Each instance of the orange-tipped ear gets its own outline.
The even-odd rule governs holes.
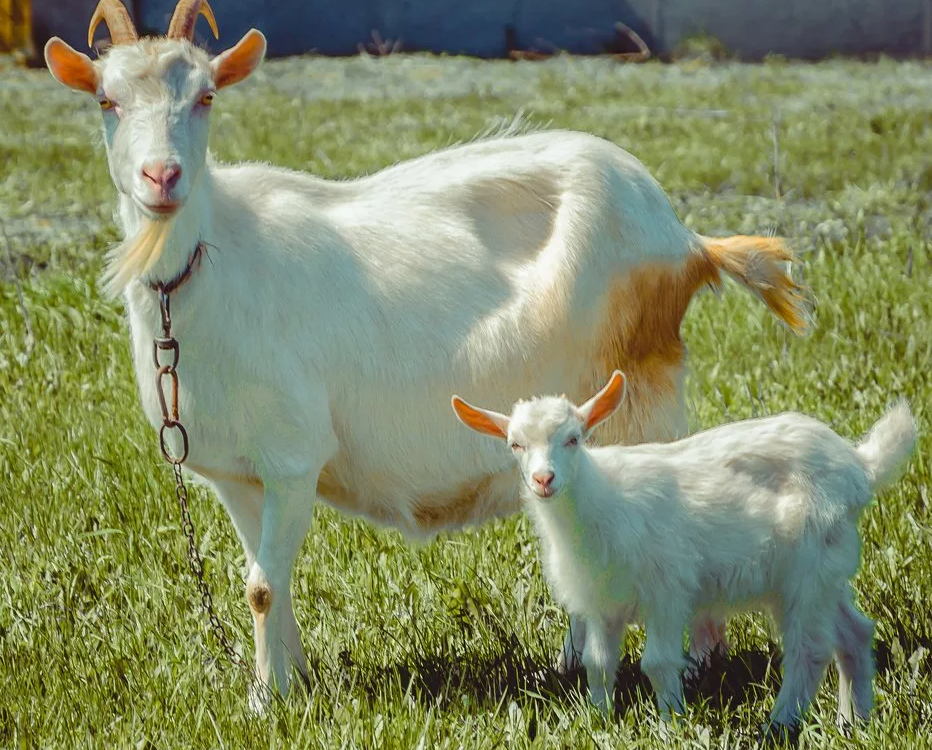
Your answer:
[[[211,65],[215,86],[219,89],[237,83],[252,74],[264,57],[266,50],[266,40],[263,34],[255,29],[250,29],[235,46],[221,53],[211,61]]]
[[[578,409],[581,418],[584,423],[585,432],[588,433],[603,421],[612,415],[618,408],[624,399],[626,392],[626,377],[621,371],[615,370],[606,385],[594,396]]]
[[[85,55],[78,52],[58,37],[52,37],[46,44],[44,50],[45,59],[50,72],[57,81],[70,88],[96,95],[98,86],[98,77],[96,69],[90,59]]]
[[[497,412],[482,409],[472,406],[454,394],[451,401],[452,406],[459,420],[468,427],[478,432],[497,438],[506,439],[509,421],[508,417]]]

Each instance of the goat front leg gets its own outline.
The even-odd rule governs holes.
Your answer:
[[[582,655],[584,651],[586,630],[586,620],[579,615],[571,615],[569,625],[562,648],[557,658],[555,668],[558,674],[568,675],[578,670],[582,665]]]
[[[645,623],[646,643],[641,662],[641,670],[649,678],[654,689],[661,718],[665,721],[670,721],[672,713],[684,714],[684,706],[682,673],[686,660],[683,650],[683,635],[688,619],[688,612],[681,608],[670,606],[649,611]]]
[[[726,637],[726,622],[724,617],[703,612],[693,620],[690,635],[691,645],[687,673],[692,679],[697,678],[703,668],[709,665],[713,654],[717,652],[727,653],[729,647]],[[568,675],[582,667],[582,656],[585,644],[586,627],[584,618],[573,615],[570,619],[570,624],[565,637],[563,646],[556,660],[555,669],[558,674]]]
[[[251,572],[259,551],[261,524],[264,507],[264,488],[260,485],[244,481],[209,478],[214,488],[228,512],[242,544],[246,560],[247,577]],[[287,653],[291,655],[305,684],[309,684],[305,657],[291,603],[283,609],[285,620],[282,626],[284,643]],[[258,645],[259,639],[266,640],[262,625],[266,620],[266,615],[258,613],[249,602],[253,616],[254,636]],[[262,702],[257,694],[251,697],[255,708],[257,701]]]
[[[613,691],[620,653],[621,642],[625,627],[624,623],[608,623],[600,619],[587,618],[585,622],[585,644],[583,649],[582,660],[586,670],[590,701],[606,715],[610,714],[613,707]]]
[[[266,481],[259,545],[255,559],[248,573],[246,591],[247,599],[254,618],[256,654],[256,671],[260,684],[251,698],[253,709],[262,712],[269,697],[266,689],[276,689],[283,697],[288,691],[291,664],[296,664],[302,673],[306,672],[305,656],[294,615],[290,587],[293,567],[298,553],[311,526],[316,498],[317,471],[301,477]]]

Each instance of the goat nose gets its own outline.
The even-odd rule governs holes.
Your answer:
[[[544,489],[548,489],[553,481],[554,477],[554,472],[545,472],[535,473],[531,475],[535,483]]]
[[[160,161],[148,164],[143,167],[142,174],[145,181],[150,187],[164,193],[172,190],[177,183],[181,175],[181,167],[177,163]]]

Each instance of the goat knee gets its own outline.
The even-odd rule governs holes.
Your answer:
[[[271,608],[273,593],[270,585],[267,579],[260,569],[254,564],[247,581],[246,592],[247,600],[252,611],[257,616],[266,615]]]

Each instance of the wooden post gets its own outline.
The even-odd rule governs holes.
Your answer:
[[[32,53],[30,0],[0,0],[0,52],[11,52],[24,54],[28,57]]]

